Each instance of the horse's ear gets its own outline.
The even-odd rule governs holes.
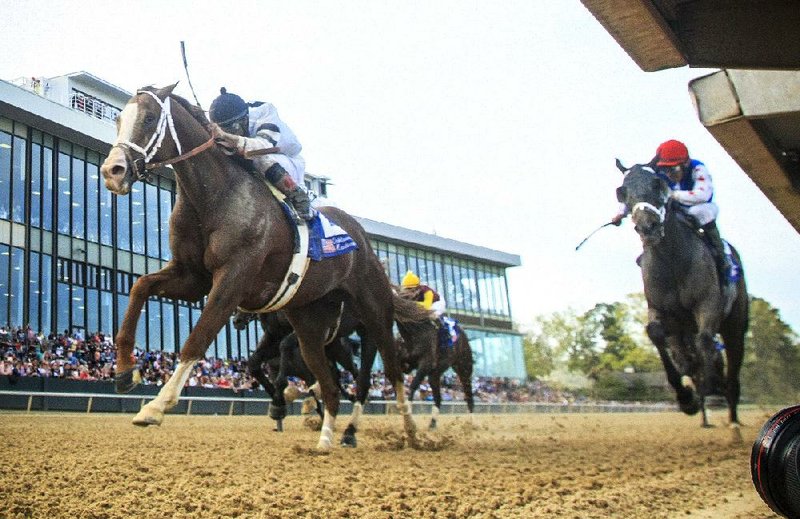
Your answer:
[[[171,94],[179,82],[179,81],[171,85],[158,89],[156,93],[159,98],[163,100]]]
[[[615,160],[616,166],[623,174],[629,169],[625,167],[620,160],[621,159],[616,158]]]

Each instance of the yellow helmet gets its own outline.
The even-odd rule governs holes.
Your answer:
[[[414,287],[419,285],[420,281],[419,277],[415,275],[412,271],[409,270],[402,279],[401,284],[404,287]]]

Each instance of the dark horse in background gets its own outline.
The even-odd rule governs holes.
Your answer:
[[[402,338],[397,340],[403,373],[407,373],[416,370],[409,391],[409,400],[411,402],[423,379],[428,378],[434,401],[429,429],[436,429],[437,420],[441,407],[441,378],[446,371],[452,367],[461,382],[470,416],[474,409],[474,398],[472,389],[473,355],[467,336],[463,329],[456,324],[457,339],[453,345],[441,345],[440,340],[443,325],[439,319],[434,319],[423,322],[398,322],[397,324]]]
[[[166,411],[175,405],[196,361],[204,358],[206,350],[237,307],[259,309],[274,298],[284,283],[295,248],[294,229],[265,180],[215,148],[204,111],[173,93],[174,85],[164,88],[144,87],[127,102],[117,120],[117,138],[101,168],[106,188],[118,195],[128,195],[134,182],[147,179],[148,171],[171,163],[175,173],[177,197],[170,219],[170,247],[172,258],[163,269],[140,277],[131,288],[128,308],[116,338],[118,369],[116,391],[127,392],[136,385],[138,371],[133,354],[136,327],[144,304],[152,296],[195,302],[207,297],[202,314],[183,345],[175,372],[154,400],[145,405],[133,419],[134,425],[161,425]],[[387,377],[395,387],[396,403],[403,420],[407,441],[416,446],[415,425],[404,393],[403,379],[392,331],[394,309],[392,287],[361,226],[352,217],[337,208],[325,207],[320,210],[353,238],[359,249],[346,254],[310,263],[293,298],[282,306],[299,340],[303,359],[320,384],[326,409],[317,449],[330,450],[339,403],[339,388],[330,371],[324,348],[326,334],[334,327],[343,301],[349,303],[365,330],[364,342],[374,343],[383,360]],[[356,404],[348,431],[354,431],[361,408]]]
[[[739,373],[743,361],[745,336],[749,317],[749,299],[738,253],[731,245],[731,250],[740,273],[735,284],[720,278],[711,250],[686,217],[680,206],[671,199],[668,184],[648,166],[637,165],[627,170],[618,163],[625,176],[622,186],[617,189],[617,199],[626,205],[643,244],[643,253],[640,263],[648,309],[647,334],[656,347],[663,363],[669,383],[675,390],[680,409],[689,416],[702,410],[702,426],[709,426],[705,397],[715,394],[726,397],[731,425],[738,426],[737,407],[740,395]],[[718,332],[723,337],[725,358],[714,340]]]
[[[238,329],[242,329],[251,319],[258,318],[263,332],[255,351],[249,357],[247,365],[250,374],[265,390],[271,398],[269,416],[276,421],[276,431],[283,431],[283,419],[286,415],[287,399],[284,391],[288,388],[288,377],[297,377],[305,381],[309,388],[316,383],[316,378],[303,360],[296,335],[283,312],[277,312],[258,314],[238,314],[232,323]],[[358,324],[350,312],[343,314],[338,328],[327,342],[325,349],[332,375],[339,385],[341,395],[355,402],[355,398],[341,388],[339,366],[350,372],[355,380],[359,375],[354,360],[358,350],[348,337]],[[317,411],[322,418],[323,412],[318,400]]]
[[[300,377],[310,386],[314,385],[316,378],[306,365],[300,353],[297,337],[283,312],[260,314],[259,319],[264,332],[255,351],[248,360],[248,370],[272,397],[269,414],[277,423],[276,431],[282,431],[282,421],[286,414],[286,402],[284,391],[288,384],[288,376]],[[371,372],[377,351],[372,342],[364,341],[365,331],[363,326],[346,304],[341,307],[341,314],[335,329],[330,331],[325,348],[332,374],[338,384],[340,375],[337,364],[351,373],[356,381],[356,396],[352,396],[339,386],[341,394],[362,406],[366,402],[371,384]],[[395,322],[409,326],[430,322],[432,314],[412,302],[400,297],[394,293],[393,297]],[[349,338],[354,332],[361,338],[360,365],[356,370],[354,360],[355,350]],[[357,442],[353,431],[347,430],[342,440],[342,445],[355,446]],[[254,314],[239,314],[234,320],[234,327],[243,327]],[[314,390],[317,407],[320,413],[318,396]],[[266,363],[270,376],[263,371]]]

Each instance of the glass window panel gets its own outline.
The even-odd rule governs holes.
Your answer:
[[[40,321],[39,304],[40,306],[40,267],[41,257],[40,253],[34,252],[30,252],[29,296],[29,311],[28,322],[35,331],[42,330],[42,325]]]
[[[175,351],[175,336],[176,334],[174,318],[175,310],[175,305],[173,302],[162,302],[162,345],[164,351],[173,352]]]
[[[42,228],[46,230],[52,231],[53,227],[53,184],[54,180],[53,163],[53,149],[49,147],[44,147],[42,158],[42,175],[41,194],[42,216]]]
[[[396,255],[397,265],[395,273],[395,277],[391,278],[395,283],[399,285],[402,278],[409,269],[408,268],[407,256],[403,252],[398,252]]]
[[[41,227],[42,191],[41,177],[42,175],[42,148],[40,144],[31,144],[31,190],[30,201],[31,207],[30,222],[33,227]]]
[[[99,329],[105,334],[112,334],[115,332],[115,328],[113,324],[113,293],[106,291],[100,291],[100,320]]]
[[[0,325],[10,325],[8,310],[10,279],[9,281],[10,248],[6,245],[0,245]]]
[[[159,249],[160,241],[159,231],[160,227],[160,223],[158,215],[159,202],[158,195],[158,188],[150,184],[145,184],[145,195],[146,209],[145,213],[146,221],[146,234],[147,256],[159,259],[160,255]]]
[[[146,223],[144,209],[145,209],[144,200],[144,190],[139,183],[135,183],[130,194],[131,208],[132,251],[135,253],[145,254],[145,230],[144,228]]]
[[[160,203],[160,223],[161,253],[161,258],[165,260],[170,260],[171,256],[169,246],[169,218],[171,214],[172,206],[172,193],[166,189],[159,189]]]
[[[41,324],[39,329],[47,335],[52,331],[52,303],[53,299],[52,290],[52,256],[43,254],[41,257],[41,280],[40,284],[41,306]]]
[[[14,147],[12,173],[13,204],[12,217],[14,221],[22,223],[26,220],[25,212],[26,208],[26,193],[27,181],[26,154],[27,144],[25,140],[18,137],[14,137],[13,142]]]
[[[99,199],[100,185],[99,183],[100,177],[98,165],[91,163],[87,163],[86,204],[86,236],[88,240],[96,243],[100,241],[99,230],[99,216],[100,212]]]
[[[103,187],[99,189],[99,216],[100,238],[100,243],[107,245],[113,245],[112,238],[112,227],[113,223],[112,216],[112,193]]]
[[[71,198],[70,175],[70,167],[71,161],[69,156],[61,151],[58,156],[58,170],[57,185],[58,193],[57,197],[58,209],[58,220],[57,224],[58,232],[64,234],[70,234],[70,218]],[[59,327],[59,331],[64,330]]]
[[[161,329],[161,304],[159,300],[151,298],[147,302],[148,337],[148,349],[152,351],[162,350],[161,339],[162,334]]]
[[[230,353],[228,341],[227,326],[226,324],[219,332],[215,344],[215,348],[213,352],[213,356],[219,358],[227,358]]]
[[[117,196],[115,197],[117,208],[117,247],[124,250],[131,251],[130,223],[130,202],[131,198],[128,196]]]
[[[178,336],[179,346],[185,343],[188,338],[191,328],[190,310],[189,307],[179,304],[178,307]]]
[[[69,285],[60,282],[56,284],[57,318],[57,331],[61,332],[65,331],[69,334],[70,324],[69,313],[71,305]]]
[[[86,296],[85,312],[86,316],[86,329],[89,334],[93,334],[96,332],[102,331],[100,324],[100,313],[101,309],[99,303],[99,291],[96,289],[86,289]]]
[[[9,133],[4,132],[0,132],[0,218],[9,220],[10,214],[11,165],[11,159],[12,137]]]
[[[86,229],[85,224],[85,183],[85,177],[86,173],[85,168],[85,163],[81,158],[73,157],[72,162],[72,179],[71,193],[72,199],[71,203],[72,207],[72,236],[79,238],[84,238]]]
[[[85,287],[73,285],[71,297],[72,306],[71,327],[74,328],[86,329],[86,291]]]
[[[14,326],[20,326],[26,324],[24,321],[23,308],[24,278],[24,253],[23,249],[12,247],[11,252],[10,288],[9,292],[10,314],[10,323]]]

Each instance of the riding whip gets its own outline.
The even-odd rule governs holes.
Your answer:
[[[614,222],[609,222],[607,223],[602,225],[598,228],[596,229],[592,232],[577,245],[575,249],[576,251],[592,236],[601,229],[610,225],[615,225]]]
[[[197,105],[199,107],[202,109],[202,107],[197,97],[192,84],[189,74],[188,70],[188,66],[185,49],[185,45],[184,41],[180,41],[180,45],[183,63],[187,79],[191,90]]]

